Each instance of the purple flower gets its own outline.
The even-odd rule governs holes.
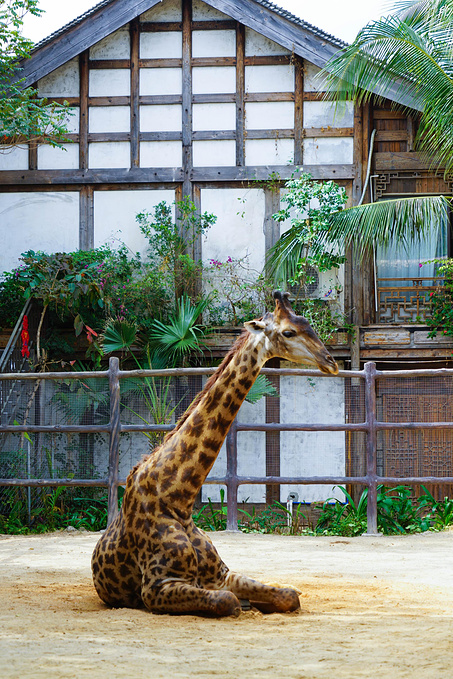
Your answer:
[[[419,268],[422,268],[423,264],[424,263],[419,263]]]

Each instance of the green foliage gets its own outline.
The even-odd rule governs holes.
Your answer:
[[[239,326],[254,317],[262,315],[273,303],[273,282],[263,274],[253,270],[248,263],[248,256],[238,259],[229,257],[223,262],[215,259],[209,260],[209,265],[204,268],[204,281],[206,288],[209,292],[210,300],[207,311],[207,317],[211,325],[221,326],[225,324]]]
[[[153,215],[147,212],[139,213],[136,218],[142,233],[147,239],[149,243],[149,259],[152,265],[159,271],[167,289],[171,292],[175,304],[180,296],[184,293],[192,297],[196,297],[196,291],[201,271],[201,263],[194,260],[189,253],[199,235],[203,235],[216,222],[216,216],[209,213],[198,214],[196,207],[186,196],[183,200],[174,202],[177,219],[174,220],[172,206],[164,201],[158,204],[154,209]]]
[[[345,261],[345,257],[339,254],[331,241],[329,245],[329,221],[331,214],[342,210],[347,200],[346,191],[333,182],[315,182],[309,173],[302,173],[297,177],[293,177],[285,183],[286,193],[282,199],[286,206],[272,216],[277,222],[291,221],[291,226],[270,251],[267,260],[267,269],[276,282],[306,285],[310,267],[314,267],[320,271],[327,271],[336,268]]]
[[[427,325],[431,328],[428,337],[435,337],[439,331],[446,335],[453,336],[453,259],[445,260],[434,260],[437,266],[437,275],[444,277],[443,285],[439,285],[434,292],[430,293],[431,303],[430,314],[427,320]]]
[[[347,322],[345,315],[337,311],[323,299],[304,299],[298,301],[293,304],[293,308],[296,313],[305,317],[315,330],[322,341],[327,344],[332,343],[336,332],[340,328],[347,332],[352,338],[354,331],[354,326]]]
[[[66,103],[62,105],[48,102],[45,98],[40,97],[37,89],[31,87],[23,88],[18,65],[19,60],[28,58],[34,44],[22,35],[23,22],[24,16],[28,13],[38,17],[43,12],[38,7],[38,0],[3,0],[0,5],[0,126],[2,151],[4,152],[26,141],[31,141],[35,143],[49,143],[53,146],[60,146],[66,141],[68,116],[73,114]]]
[[[23,287],[19,279],[19,272],[15,269],[13,272],[3,272],[3,280],[0,281],[0,327],[4,327],[13,328],[17,321],[24,305],[24,300]]]
[[[430,529],[433,525],[432,517],[426,512],[427,503],[425,499],[413,500],[412,495],[412,488],[402,485],[390,488],[379,485],[378,489],[377,502],[377,513],[378,530],[387,535],[423,532]],[[344,503],[335,498],[330,498],[324,503],[322,512],[318,520],[315,530],[316,534],[354,536],[363,534],[367,528],[367,515],[368,489],[363,491],[357,504],[344,487],[338,486],[348,502]]]
[[[272,396],[276,397],[279,396],[278,392],[274,386],[270,381],[265,375],[259,374],[256,379],[249,391],[247,395],[245,400],[250,403],[253,404],[257,403],[260,399],[266,396]]]

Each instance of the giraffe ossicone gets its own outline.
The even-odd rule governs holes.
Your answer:
[[[245,324],[245,331],[232,347],[221,364],[160,446],[132,469],[128,477],[121,511],[99,540],[92,556],[92,568],[94,585],[101,600],[112,607],[145,607],[154,613],[207,614],[215,616],[239,615],[241,610],[240,600],[247,600],[267,611],[285,612],[297,610],[300,606],[298,594],[293,588],[267,585],[230,571],[220,557],[207,534],[195,526],[192,517],[193,504],[200,489],[212,467],[231,424],[261,368],[267,360],[276,357],[318,367],[324,374],[338,374],[338,366],[305,318],[294,314],[286,293],[274,292],[275,310]]]

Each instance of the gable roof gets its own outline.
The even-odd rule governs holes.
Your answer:
[[[32,50],[30,58],[22,62],[20,76],[24,81],[24,86],[29,86],[129,22],[158,4],[164,0],[103,0],[88,11],[38,43]],[[307,60],[321,67],[340,49],[347,44],[304,21],[289,12],[266,0],[203,0],[208,4]]]
[[[34,47],[29,58],[21,63],[22,70],[17,76],[24,79],[24,86],[29,86],[77,56],[101,40],[164,0],[103,0],[88,11],[49,36]],[[321,68],[341,49],[348,44],[304,21],[282,8],[267,0],[202,0],[207,4],[282,46],[301,57]],[[402,88],[400,83],[396,82],[386,93],[387,98],[410,108],[420,109],[406,87]]]

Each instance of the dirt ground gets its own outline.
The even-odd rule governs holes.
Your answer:
[[[291,584],[301,590],[301,613],[264,615],[256,611],[243,612],[239,618],[210,619],[191,616],[154,615],[142,610],[109,609],[100,602],[91,583],[90,555],[100,534],[66,532],[41,536],[0,536],[0,677],[28,679],[57,678],[190,678],[307,679],[396,678],[451,679],[453,675],[453,531],[402,537],[320,538],[212,533],[217,548],[230,568],[272,583]]]

